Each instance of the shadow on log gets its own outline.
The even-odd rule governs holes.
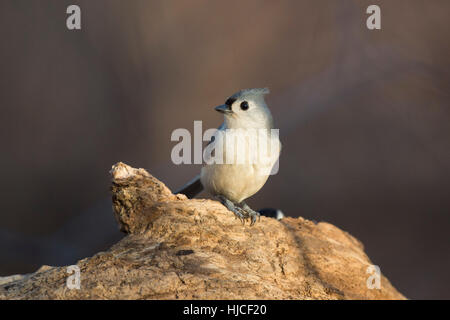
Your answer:
[[[111,169],[113,210],[121,230],[129,235],[105,252],[100,252],[92,257],[78,261],[81,277],[81,289],[69,289],[66,284],[69,275],[66,267],[41,267],[36,273],[0,278],[0,298],[5,299],[405,299],[382,275],[379,289],[368,289],[367,282],[369,275],[366,270],[372,264],[364,252],[362,244],[349,234],[328,223],[321,222],[317,224],[302,218],[286,218],[280,221],[264,217],[255,226],[243,225],[224,207],[216,201],[199,199],[189,200],[183,195],[175,195],[161,182],[142,169],[136,169],[119,162]]]

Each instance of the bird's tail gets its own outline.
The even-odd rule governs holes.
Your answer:
[[[174,192],[174,194],[179,194],[177,193],[185,194],[189,199],[193,198],[203,190],[203,186],[201,183],[200,179],[200,175],[197,175],[196,177],[187,183],[182,187]]]
[[[258,210],[259,213],[264,216],[274,218],[278,220],[280,220],[284,218],[285,216],[283,212],[279,209],[269,208],[266,208]]]

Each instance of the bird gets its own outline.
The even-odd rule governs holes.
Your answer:
[[[219,201],[238,218],[245,224],[245,220],[249,218],[251,227],[260,217],[260,212],[250,209],[245,200],[257,193],[265,184],[274,167],[278,160],[281,150],[281,145],[277,129],[275,130],[271,113],[264,99],[265,95],[269,93],[269,88],[254,88],[241,90],[227,98],[224,104],[218,106],[214,109],[223,114],[224,120],[211,139],[204,152],[205,163],[197,176],[174,193],[183,193],[189,198],[193,198],[204,189]],[[265,210],[261,214],[274,216],[273,212]],[[208,149],[211,153],[206,155]]]

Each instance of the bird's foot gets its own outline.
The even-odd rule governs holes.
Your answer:
[[[253,226],[258,218],[258,220],[260,220],[260,213],[251,209],[244,201],[242,208],[242,209],[246,214],[246,215],[251,221],[250,225]]]
[[[243,223],[241,224],[245,224],[245,219],[247,218],[247,214],[245,210],[244,209],[239,207],[236,205],[230,200],[223,196],[218,196],[219,201],[229,210],[233,212],[238,219]]]

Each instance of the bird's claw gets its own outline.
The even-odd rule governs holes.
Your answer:
[[[242,202],[242,207],[237,204],[234,203],[225,197],[223,196],[218,196],[219,201],[228,209],[234,213],[234,214],[242,223],[244,225],[247,218],[250,220],[250,226],[253,226],[256,222],[257,219],[260,220],[260,213],[251,209],[245,202]]]
[[[250,226],[252,226],[256,223],[256,219],[258,219],[259,222],[260,220],[260,213],[251,209],[244,201],[243,204],[242,209],[245,211],[246,215],[250,220],[251,221]]]
[[[246,211],[248,217],[251,221],[250,226],[253,226],[256,222],[256,220],[260,221],[260,213],[249,208],[245,208],[244,210]]]
[[[250,226],[253,226],[256,222],[256,220],[260,221],[260,213],[253,210],[247,206],[243,208],[238,207],[236,206],[234,211],[233,211],[237,217],[241,220],[242,224],[245,224],[247,217],[250,221]]]
[[[243,209],[236,206],[232,211],[235,215],[241,221],[243,225],[245,224],[246,214],[244,210]]]

